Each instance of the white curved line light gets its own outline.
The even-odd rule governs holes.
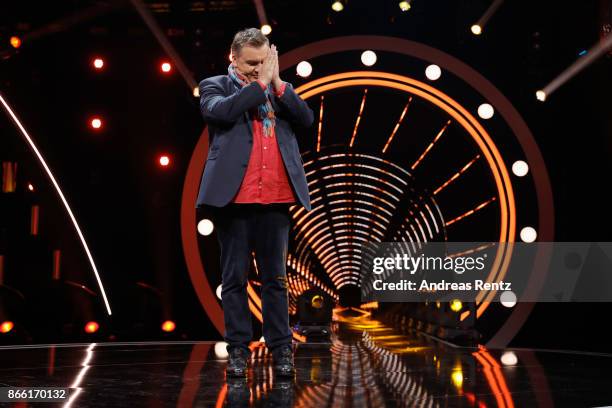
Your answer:
[[[87,244],[76,219],[65,197],[47,164],[31,138],[11,108],[0,93],[0,101],[6,110],[22,133],[40,161],[56,190],[70,217],[83,246],[93,270],[99,287],[107,310],[108,315],[111,315],[111,309],[101,280],[96,266]]]

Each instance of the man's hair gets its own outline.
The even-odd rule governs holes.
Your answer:
[[[247,28],[236,33],[233,39],[231,46],[231,51],[234,56],[238,56],[242,48],[246,45],[258,48],[266,44],[269,44],[268,38],[262,33],[260,29],[254,28]]]

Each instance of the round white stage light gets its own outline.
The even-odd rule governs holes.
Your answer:
[[[434,64],[432,64],[427,67],[425,71],[426,77],[430,80],[434,81],[440,78],[441,76],[441,70],[439,66]]]
[[[198,232],[203,236],[207,236],[211,234],[214,228],[214,226],[211,220],[207,219],[203,219],[198,223],[197,228]]]
[[[372,66],[376,63],[377,59],[377,57],[376,53],[370,50],[365,50],[361,55],[361,59],[362,63],[366,66]]]
[[[520,235],[521,239],[523,242],[530,243],[535,241],[537,237],[537,233],[535,229],[532,227],[525,227],[521,230]]]
[[[221,341],[223,342],[219,342],[215,343],[214,350],[216,357],[220,359],[227,359],[228,355],[227,348],[226,350],[227,344],[228,343]]]
[[[521,177],[522,177],[528,174],[529,170],[529,166],[526,162],[521,160],[518,160],[513,163],[512,167],[512,171],[516,176]]]
[[[302,61],[297,65],[296,70],[297,74],[301,77],[305,78],[311,75],[312,71],[312,65],[308,62],[306,61]]]
[[[513,366],[517,364],[518,363],[518,359],[515,353],[511,351],[506,351],[508,352],[503,353],[501,357],[501,361],[503,365],[509,366]]]
[[[494,109],[490,104],[486,103],[485,104],[481,104],[478,108],[478,114],[481,118],[486,120],[492,118],[494,114]]]

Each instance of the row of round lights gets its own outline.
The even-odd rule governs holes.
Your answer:
[[[345,6],[346,0],[336,0],[332,2],[331,7],[333,11],[338,12],[339,12],[343,11]],[[398,6],[402,12],[405,12],[411,9],[411,1],[413,0],[405,0],[398,2]]]
[[[297,75],[303,78],[309,77],[312,73],[313,69],[311,64],[307,61],[302,61],[296,65],[296,71]],[[438,65],[433,64],[426,66],[425,73],[426,78],[432,81],[438,80],[442,74],[441,68]],[[489,103],[484,103],[479,106],[477,110],[479,117],[486,120],[491,119],[494,115],[494,108]],[[361,60],[362,64],[369,67],[373,66],[377,61],[377,56],[375,52],[371,50],[362,51]]]
[[[89,118],[89,125],[92,130],[98,131],[102,130],[104,123],[102,117],[98,115],[96,115]],[[94,70],[99,71],[103,70],[106,65],[104,58],[100,56],[96,56],[91,60],[91,64]],[[164,74],[168,74],[172,72],[173,68],[172,64],[166,60],[162,60],[159,64],[159,68],[160,72]],[[168,167],[170,164],[170,157],[165,154],[159,156],[157,160],[160,166],[164,167]]]
[[[95,333],[99,330],[100,326],[96,321],[90,321],[85,324],[84,329],[85,333],[91,334]],[[0,324],[0,334],[6,334],[11,332],[14,327],[14,323],[11,321],[5,321]],[[161,327],[162,331],[166,332],[170,332],[175,331],[176,325],[172,320],[167,320],[162,323]]]
[[[99,56],[95,56],[91,61],[91,64],[94,69],[98,71],[101,71],[105,66],[105,59]],[[167,74],[171,72],[172,72],[173,67],[171,63],[170,62],[166,60],[162,60],[159,64],[159,68],[161,72]]]

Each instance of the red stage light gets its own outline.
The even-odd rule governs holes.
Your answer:
[[[10,321],[4,321],[0,326],[0,333],[6,333],[10,332],[13,328],[14,327],[14,323]]]
[[[91,321],[86,324],[84,329],[86,333],[93,333],[97,332],[99,328],[99,324],[98,323],[94,321]]]
[[[167,73],[169,73],[172,69],[172,65],[168,62],[164,62],[161,64],[161,68],[162,72]]]
[[[166,155],[162,155],[161,157],[160,155],[159,161],[160,165],[165,167],[169,165],[170,163],[170,158]]]
[[[162,330],[166,332],[171,332],[175,330],[176,326],[174,322],[170,320],[166,320],[168,321],[163,322],[161,328],[162,326]]]
[[[104,60],[101,58],[96,58],[93,60],[93,64],[94,68],[99,70],[103,68],[104,66]]]
[[[17,48],[18,48],[21,46],[21,42],[20,38],[16,36],[12,36],[10,39],[10,43],[12,47]]]
[[[102,121],[99,117],[95,117],[90,120],[90,124],[93,129],[100,129],[102,126]]]

